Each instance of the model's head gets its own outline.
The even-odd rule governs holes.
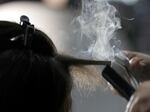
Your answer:
[[[14,108],[16,109],[19,108],[28,110],[28,109],[39,110],[48,110],[55,112],[68,112],[70,108],[71,102],[70,95],[72,84],[72,80],[67,66],[55,58],[57,55],[57,51],[54,45],[50,39],[42,31],[35,29],[30,35],[30,30],[28,30],[22,25],[15,23],[3,21],[0,21],[0,104],[9,105],[15,104]],[[26,39],[30,45],[28,46],[24,44],[26,35],[31,39]]]
[[[29,19],[25,16],[21,16],[21,24],[14,23],[5,21],[0,21],[0,104],[7,106],[13,106],[12,110],[26,111],[30,110],[37,111],[37,110],[59,112],[68,112],[71,108],[71,91],[73,83],[79,85],[78,87],[85,88],[93,89],[100,84],[100,75],[95,68],[91,67],[87,67],[83,65],[98,65],[102,63],[101,61],[97,61],[77,59],[71,57],[65,56],[60,55],[57,51],[53,43],[48,36],[41,31],[35,28],[34,25],[30,24]]]

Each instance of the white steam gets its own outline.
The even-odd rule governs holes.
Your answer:
[[[121,44],[119,40],[115,36],[115,32],[119,29],[121,28],[120,19],[116,16],[117,12],[116,8],[108,3],[107,1],[101,0],[82,0],[82,8],[80,16],[79,16],[75,19],[76,25],[78,22],[78,27],[74,31],[76,35],[75,36],[78,42],[77,51],[78,56],[86,58],[90,57],[91,58],[97,60],[106,60],[113,61],[115,56],[121,51],[118,46]],[[89,72],[85,73],[86,70],[79,70],[73,69],[74,70],[72,74],[74,73],[76,75],[73,75],[74,81],[76,86],[84,90],[95,90],[97,86],[102,85],[103,85],[104,81],[103,83],[100,73],[96,75],[92,75],[97,73],[95,72]],[[77,68],[82,69],[82,67]]]
[[[120,21],[120,20],[116,15],[117,11],[115,7],[111,5],[106,1],[102,0],[82,0],[82,9],[81,14],[76,20],[80,25],[80,37],[81,45],[89,44],[86,46],[87,48],[81,51],[80,54],[84,55],[88,55],[92,56],[93,59],[106,60],[113,60],[113,59],[115,55],[115,51],[114,46],[117,46],[114,44],[120,44],[120,41],[117,41],[116,37],[115,39],[115,31],[121,28]],[[113,41],[111,40],[115,40],[115,42]]]

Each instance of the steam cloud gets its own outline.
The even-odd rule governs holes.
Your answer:
[[[80,16],[77,17],[75,21],[79,24],[80,28],[79,27],[76,31],[75,29],[77,35],[78,32],[78,36],[74,36],[78,39],[78,48],[80,52],[78,53],[80,57],[89,57],[89,55],[92,59],[99,60],[106,60],[113,61],[115,56],[121,51],[119,48],[120,41],[115,36],[115,31],[121,28],[120,20],[119,17],[116,16],[117,12],[116,8],[108,3],[106,0],[82,0],[82,8]],[[89,75],[83,75],[85,72],[81,70],[76,70],[77,72],[73,77],[76,84],[75,85],[79,88],[81,88],[85,90],[85,88],[91,88],[88,90],[95,90],[97,85],[98,86],[101,85],[103,83],[100,77],[101,77],[99,73],[99,75],[90,75],[93,73],[93,74],[97,74],[94,71],[90,72],[91,74]],[[79,75],[77,78],[77,74],[79,74]],[[82,67],[78,68],[81,69],[81,68]],[[96,78],[96,82],[95,80]]]
[[[120,44],[120,41],[116,39],[115,35],[115,31],[121,28],[120,21],[120,20],[116,15],[117,11],[115,7],[111,5],[105,0],[82,0],[82,10],[80,15],[76,20],[80,25],[80,35],[81,45],[88,44],[85,49],[80,52],[80,54],[85,55],[90,55],[93,59],[104,60],[113,60],[114,57],[117,49],[116,44]]]

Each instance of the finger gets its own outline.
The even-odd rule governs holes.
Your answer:
[[[129,62],[132,68],[138,68],[144,65],[143,64],[142,61],[144,60],[138,57],[134,57],[132,58],[131,58]]]
[[[150,99],[145,96],[137,99],[140,99],[136,101],[138,102],[134,102],[136,103],[134,104],[132,109],[131,112],[150,112],[147,110],[150,110]]]
[[[136,56],[138,53],[136,52],[124,50],[123,53],[130,59]]]
[[[146,108],[143,98],[142,100],[138,94],[135,94],[130,100],[128,104],[125,112],[147,112],[146,109],[147,111],[147,106]]]

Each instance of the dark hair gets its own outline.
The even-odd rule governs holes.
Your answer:
[[[22,111],[34,109],[34,111],[40,109],[43,111],[48,109],[54,112],[68,112],[71,106],[71,101],[70,94],[72,86],[72,79],[69,73],[68,66],[56,59],[57,55],[57,51],[53,43],[47,35],[40,31],[36,29],[32,36],[31,48],[27,49],[23,46],[21,38],[16,41],[11,41],[12,38],[23,34],[24,30],[20,24],[10,22],[2,21],[0,23],[0,104],[11,105],[18,104],[12,107],[15,109],[19,108],[21,112]]]

